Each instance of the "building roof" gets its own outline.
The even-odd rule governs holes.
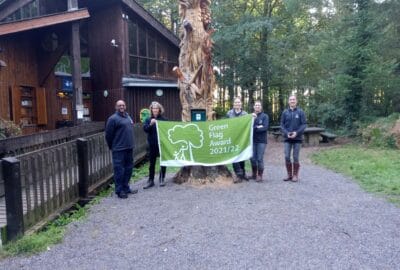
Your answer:
[[[0,36],[3,35],[25,31],[40,28],[54,25],[83,19],[91,17],[90,16],[86,8],[72,11],[68,11],[60,13],[43,16],[24,20],[11,22],[2,24],[0,24]]]

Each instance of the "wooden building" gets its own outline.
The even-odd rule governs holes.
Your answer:
[[[73,96],[76,92],[75,85],[82,84],[83,120],[103,121],[114,112],[114,104],[117,99],[127,100],[128,111],[134,118],[135,122],[140,121],[140,110],[148,107],[151,101],[156,100],[166,106],[166,117],[172,120],[179,120],[181,113],[178,90],[176,80],[172,73],[172,67],[178,65],[179,39],[133,0],[0,0],[0,118],[12,120],[22,126],[25,134],[72,124],[74,117]],[[75,60],[70,61],[70,56],[76,54],[77,48],[80,56],[82,75],[74,75]],[[79,47],[73,41],[73,25],[79,25]],[[74,1],[76,6],[70,6]]]

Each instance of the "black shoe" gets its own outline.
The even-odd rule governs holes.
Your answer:
[[[147,189],[153,187],[154,185],[154,180],[150,180],[150,178],[147,182],[147,185],[143,187],[143,189]]]
[[[118,193],[117,192],[117,196],[122,199],[124,199],[128,198],[128,196],[126,192],[122,191]]]
[[[234,184],[241,183],[242,182],[242,178],[237,176],[233,178],[233,182]]]
[[[164,187],[165,186],[165,182],[164,178],[160,178],[159,181],[159,185],[160,187]]]

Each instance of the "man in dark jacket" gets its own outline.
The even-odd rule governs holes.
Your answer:
[[[252,171],[253,174],[252,177],[254,179],[258,182],[263,182],[264,162],[264,154],[267,142],[267,132],[269,125],[269,120],[268,115],[263,112],[262,109],[261,101],[255,101],[253,114],[254,119],[253,130],[253,155],[251,159]]]
[[[105,132],[105,136],[109,149],[112,150],[112,155],[115,186],[115,191],[119,198],[124,199],[128,197],[127,193],[136,193],[137,190],[132,191],[129,186],[129,182],[133,171],[133,150],[134,146],[133,127],[133,121],[126,111],[126,103],[122,100],[117,100],[115,108],[116,112],[108,118]]]
[[[289,104],[289,108],[284,110],[281,116],[281,131],[284,137],[284,144],[285,162],[288,176],[282,180],[297,182],[299,179],[299,171],[300,167],[299,158],[299,154],[301,146],[303,134],[306,127],[306,119],[305,114],[302,109],[297,107],[297,99],[295,95],[291,95],[288,102]],[[291,157],[291,152],[293,152],[293,162],[292,164]]]

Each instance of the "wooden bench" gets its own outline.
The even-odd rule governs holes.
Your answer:
[[[283,134],[279,131],[275,131],[273,132],[272,133],[273,137],[274,135],[275,141],[278,141],[280,136]]]
[[[337,136],[338,135],[332,134],[334,133],[325,132],[321,132],[320,135],[322,138],[322,142],[325,143],[326,143],[334,141]]]

